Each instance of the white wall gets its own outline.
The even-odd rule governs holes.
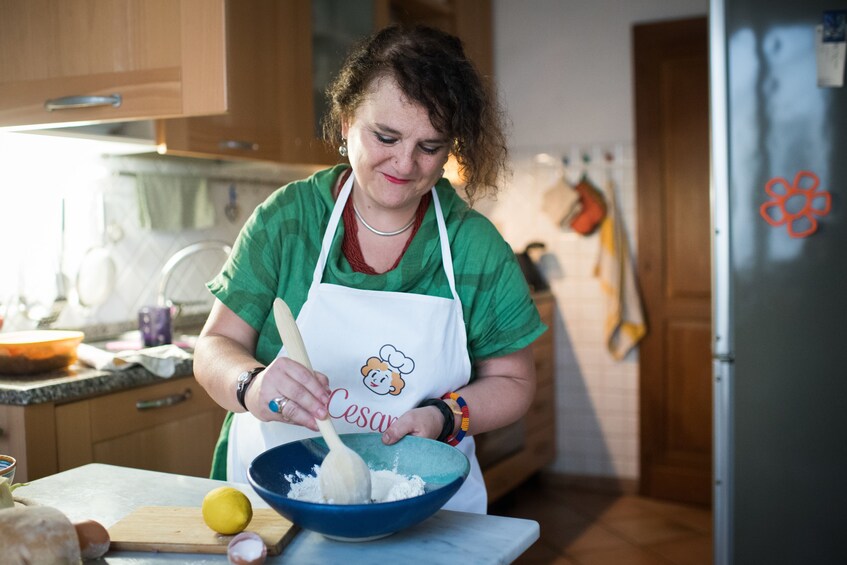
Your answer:
[[[511,144],[517,148],[545,148],[550,145],[619,141],[632,141],[634,136],[633,120],[631,30],[633,24],[707,14],[709,0],[493,0],[494,12],[495,73],[499,90],[514,123]]]
[[[582,236],[557,227],[543,211],[542,197],[562,175],[573,185],[584,172],[608,198],[614,193],[633,253],[637,248],[635,187],[631,31],[633,24],[707,14],[708,0],[494,0],[495,76],[502,101],[510,115],[513,177],[497,200],[482,207],[517,251],[535,239],[548,245],[544,265],[559,307],[553,329],[557,348],[556,386],[557,426],[557,457],[550,471],[570,475],[638,479],[638,358],[636,349],[622,361],[615,361],[606,349],[604,331],[607,302],[594,273],[599,250],[598,235]],[[538,159],[540,152],[553,158]]]

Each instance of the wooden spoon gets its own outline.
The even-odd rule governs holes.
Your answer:
[[[335,504],[362,504],[371,502],[371,482],[370,471],[362,457],[343,443],[329,418],[317,421],[318,427],[330,450],[322,462],[319,480],[322,495],[327,500]],[[275,319],[278,331],[290,358],[312,369],[302,338],[292,313],[286,303],[281,298],[275,298],[273,306]]]

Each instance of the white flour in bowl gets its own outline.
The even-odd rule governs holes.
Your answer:
[[[399,474],[392,470],[370,470],[372,491],[371,502],[387,502],[405,499],[424,494],[425,482],[417,475],[408,476]],[[303,501],[319,503],[326,503],[330,502],[323,498],[319,482],[320,466],[314,465],[312,475],[306,475],[298,471],[293,475],[285,475],[285,479],[292,485],[288,494],[289,498]]]

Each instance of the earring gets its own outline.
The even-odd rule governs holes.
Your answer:
[[[442,168],[441,172],[441,176],[443,177],[445,173],[445,168]]]
[[[342,144],[338,147],[338,151],[341,156],[343,157],[347,157],[348,153],[347,143],[346,139],[342,138]]]

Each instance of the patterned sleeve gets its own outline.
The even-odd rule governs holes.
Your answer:
[[[292,198],[285,187],[273,193],[268,199],[255,209],[244,225],[236,241],[231,254],[222,270],[207,286],[214,296],[236,313],[253,328],[260,331],[267,317],[279,287],[281,252],[280,242],[284,237],[286,211],[292,206],[286,206]]]
[[[473,362],[512,353],[526,347],[546,331],[547,327],[541,320],[520,267],[511,248],[488,220],[480,215],[469,219],[468,233],[463,239],[468,240],[467,251],[463,253],[462,271],[464,295],[463,302],[469,301],[470,308],[464,311],[468,332],[468,347]]]

